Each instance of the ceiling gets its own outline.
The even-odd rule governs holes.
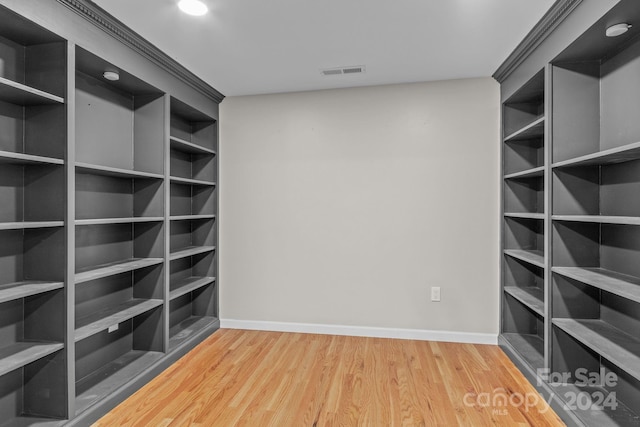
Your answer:
[[[554,0],[229,0],[204,0],[211,10],[203,17],[191,17],[180,12],[174,0],[93,0],[99,5],[225,95],[232,96],[425,81],[490,76],[551,6]],[[364,64],[366,72],[361,74],[323,76],[320,69]]]

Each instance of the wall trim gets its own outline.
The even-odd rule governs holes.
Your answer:
[[[350,336],[384,338],[404,339],[461,343],[498,345],[498,334],[457,332],[453,331],[441,331],[414,329],[406,329],[337,325],[262,321],[227,319],[221,319],[221,328],[232,329],[242,329],[281,332],[305,333]]]
[[[69,8],[123,44],[126,45],[164,70],[210,98],[218,103],[222,102],[224,95],[169,56],[97,5],[89,0],[56,0],[60,3]]]
[[[525,37],[522,41],[492,75],[500,84],[530,55],[583,0],[557,0],[534,27]]]

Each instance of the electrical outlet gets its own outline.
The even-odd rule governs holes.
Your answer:
[[[441,300],[441,296],[440,287],[432,287],[431,290],[431,301],[435,302],[439,302]]]
[[[118,324],[114,324],[116,325],[109,326],[108,329],[108,333],[110,333],[114,332],[118,330],[119,326]]]

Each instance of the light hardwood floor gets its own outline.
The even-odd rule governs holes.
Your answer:
[[[282,427],[295,426],[474,426],[496,425],[505,426],[560,426],[564,425],[499,348],[494,346],[403,340],[232,330],[222,330],[216,333],[95,424],[100,427],[127,426],[249,426],[253,427],[272,426]],[[510,406],[498,406],[503,400],[512,401]]]

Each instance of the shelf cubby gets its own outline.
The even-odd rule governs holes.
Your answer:
[[[508,213],[543,213],[545,204],[544,197],[544,178],[541,174],[534,176],[529,176],[513,178],[505,178],[504,183],[504,211]]]
[[[537,219],[505,217],[503,238],[505,253],[510,256],[520,259],[538,266],[544,266],[544,221]]]
[[[503,155],[504,173],[506,176],[519,173],[526,171],[535,171],[535,173],[541,173],[544,169],[544,140],[542,135],[525,139],[506,140],[503,147]]]
[[[214,244],[217,240],[216,233],[216,227],[214,227],[214,219],[208,220],[194,220],[172,221],[170,225],[170,247],[171,259],[176,259],[179,257],[189,256],[204,252],[209,251],[214,249]]]
[[[544,123],[544,70],[541,70],[503,103],[503,115],[504,137],[505,141],[513,140],[521,138],[527,138],[543,136],[543,127],[541,130],[539,125]]]
[[[155,221],[162,221],[164,217],[164,182],[160,179],[142,177],[138,178],[109,176],[91,173],[76,173],[76,220],[86,224],[92,222],[87,220],[98,220],[129,221],[133,222],[146,220]]]
[[[215,281],[175,298],[170,301],[169,349],[172,350],[179,346],[180,344],[217,320],[217,310],[215,302]]]
[[[164,155],[162,143],[164,139],[164,97],[162,92],[119,67],[79,47],[76,47],[76,86],[75,90],[76,108],[76,159],[80,164],[103,166],[107,172],[110,167],[116,171],[132,171],[160,175],[164,174]],[[119,77],[118,81],[109,81],[102,76],[105,70],[118,72]]]
[[[503,298],[503,313],[502,336],[527,363],[535,370],[544,367],[544,317],[505,291]]]

